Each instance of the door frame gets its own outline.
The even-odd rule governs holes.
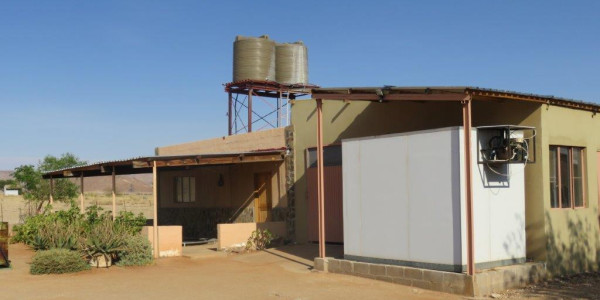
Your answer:
[[[271,180],[272,176],[272,172],[259,172],[254,174],[254,222],[257,223],[269,222],[271,218],[272,203],[271,186],[272,188]],[[261,211],[259,206],[259,202],[258,200],[261,193],[260,193],[263,188],[266,195],[267,205],[270,206],[267,211],[267,215],[264,219],[265,221],[260,222],[261,218]],[[266,178],[265,184],[259,187],[259,178],[264,175]]]

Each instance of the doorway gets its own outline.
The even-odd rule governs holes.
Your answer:
[[[271,193],[271,173],[256,173],[254,176],[254,193],[255,197],[254,202],[254,221],[257,223],[261,223],[270,221],[271,219],[272,200]]]

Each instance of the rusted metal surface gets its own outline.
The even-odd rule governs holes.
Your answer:
[[[232,108],[233,104],[232,93],[230,92],[228,92],[228,135],[232,135]]]
[[[327,200],[325,203],[326,219],[325,217],[326,242],[335,243],[343,243],[343,193],[342,166],[324,166],[324,187],[325,185],[324,195]],[[319,236],[318,229],[317,183],[317,168],[312,168],[306,169],[307,183],[308,215],[308,241],[318,241]]]
[[[8,253],[9,236],[8,229],[8,222],[0,222],[0,267],[7,267],[10,265]]]

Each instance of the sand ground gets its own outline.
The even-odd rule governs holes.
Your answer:
[[[29,264],[33,252],[23,245],[10,245],[10,257],[13,264],[11,268],[0,270],[0,299],[461,299],[455,296],[383,282],[350,276],[317,272],[310,269],[310,260],[292,255],[288,251],[272,249],[267,252],[260,252],[194,259],[183,257],[159,259],[154,265],[143,267],[112,267],[108,269],[94,269],[74,274],[52,275],[29,275]]]

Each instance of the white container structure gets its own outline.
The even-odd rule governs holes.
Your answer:
[[[346,259],[369,262],[401,265],[461,273],[467,268],[466,210],[463,130],[461,126],[440,129],[342,140],[343,165],[344,254]],[[484,149],[490,138],[482,136],[478,141],[477,130],[472,129],[472,158],[474,222],[474,250],[476,267],[480,269],[524,262],[526,254],[524,184],[524,164],[504,164],[493,166],[478,164],[477,145]]]

